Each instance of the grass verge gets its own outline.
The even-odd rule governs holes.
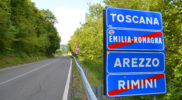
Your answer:
[[[77,69],[74,59],[72,59],[73,65],[73,76],[72,91],[72,100],[87,100],[86,97],[86,95],[82,81],[81,76],[78,70]]]
[[[8,67],[13,67],[11,66],[22,64],[29,63],[42,60],[47,59],[49,58],[45,56],[32,56],[22,55],[24,56],[20,55],[22,56],[0,56],[0,69]]]

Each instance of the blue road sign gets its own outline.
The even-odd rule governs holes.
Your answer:
[[[107,73],[115,73],[126,74],[130,74],[135,73],[133,74],[140,73],[149,73],[153,72],[154,73],[158,73],[165,72],[165,54],[162,52],[126,52],[112,51],[110,52],[108,51],[106,63],[106,69]]]
[[[163,34],[162,32],[158,32],[140,31],[127,30],[115,29],[108,29],[106,35],[107,50],[139,50],[156,51],[164,51],[164,41]]]
[[[143,11],[141,10],[126,9],[118,8],[106,7],[106,25],[107,27],[122,28],[129,30],[133,29],[134,30],[141,29],[150,31],[151,30],[156,30],[161,31],[162,29],[162,16],[160,12]]]
[[[163,94],[165,94],[167,93],[166,86],[165,75],[164,73],[161,73],[157,74],[147,74],[141,75],[143,74],[135,75],[108,75],[107,77],[107,81],[106,85],[107,89],[107,97],[113,97],[128,96],[145,95]]]
[[[106,7],[105,30],[104,37],[106,46],[105,61],[106,59],[105,66],[106,92],[107,97],[133,96],[138,95],[144,95],[163,94],[167,93],[166,87],[165,70],[165,54],[163,51],[165,50],[163,34],[162,20],[162,16],[160,12],[155,12],[138,10],[126,9],[118,8]]]

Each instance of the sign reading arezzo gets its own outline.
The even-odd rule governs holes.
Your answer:
[[[130,52],[125,52],[111,51],[109,52],[108,50],[106,67],[107,73],[119,73],[126,74],[139,73],[137,72],[142,73],[157,72],[161,73],[165,71],[165,61],[164,63],[165,56],[163,52]]]
[[[162,20],[161,13],[159,12],[144,11],[138,10],[124,9],[120,8],[116,8],[106,7],[106,23],[107,27],[126,28],[129,29],[129,28],[138,29],[157,30],[160,31],[162,30]]]
[[[107,7],[106,10],[106,24],[107,22],[106,29],[106,36],[107,50],[139,50],[158,51],[164,51],[164,41],[162,28],[162,24],[161,13],[157,12],[141,11],[137,10],[123,9],[115,8],[111,8]]]

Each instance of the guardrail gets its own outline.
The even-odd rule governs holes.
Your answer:
[[[88,81],[82,68],[80,64],[76,58],[76,57],[73,56],[74,59],[77,66],[78,71],[79,70],[82,80],[83,84],[84,84],[84,88],[86,92],[88,100],[97,100],[97,99]]]

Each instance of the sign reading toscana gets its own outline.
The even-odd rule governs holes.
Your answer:
[[[106,15],[107,39],[107,50],[146,50],[151,51],[149,50],[159,51],[163,51],[164,49],[164,42],[162,28],[162,22],[161,13],[159,12],[154,12],[135,10],[128,9],[114,8],[106,7]]]
[[[106,14],[107,12],[106,17],[107,21],[106,23],[107,27],[115,27],[119,28],[134,29],[141,29],[152,30],[156,30],[161,31],[162,29],[162,19],[161,14],[160,12],[156,12],[136,10],[127,9],[117,8],[106,7]]]
[[[167,93],[166,89],[165,68],[165,62],[164,43],[162,23],[162,17],[160,12],[156,12],[137,10],[126,9],[118,8],[106,7],[105,18],[105,31],[104,35],[105,45],[105,61],[106,93],[107,97],[114,97],[127,96],[142,95],[159,94],[163,94]]]

